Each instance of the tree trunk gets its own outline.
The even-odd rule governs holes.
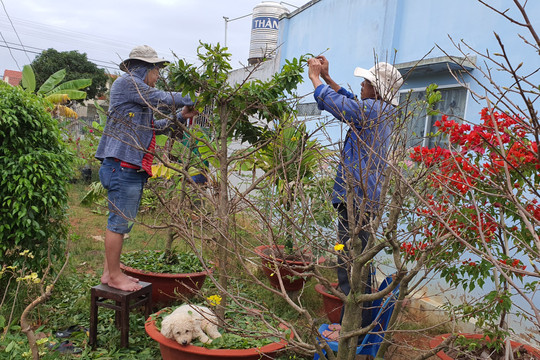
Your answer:
[[[217,216],[218,227],[217,242],[218,262],[217,266],[218,274],[218,281],[222,289],[222,304],[216,308],[217,315],[220,320],[224,319],[225,308],[228,301],[227,297],[228,281],[227,273],[228,255],[229,228],[229,220],[228,216],[229,212],[228,185],[228,152],[227,143],[228,135],[227,131],[228,123],[228,114],[226,105],[220,103],[219,110],[221,126],[218,143],[218,157],[220,166],[218,203]]]
[[[39,305],[47,300],[51,296],[52,292],[52,286],[48,286],[45,292],[26,307],[23,312],[21,316],[20,322],[21,326],[21,331],[26,334],[32,354],[32,359],[35,360],[39,359],[39,352],[37,344],[37,339],[34,332],[28,319],[29,314],[33,310]]]

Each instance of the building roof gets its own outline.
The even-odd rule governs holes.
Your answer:
[[[10,70],[5,69],[3,77],[3,80],[13,86],[18,86],[22,78],[22,72],[18,71]]]

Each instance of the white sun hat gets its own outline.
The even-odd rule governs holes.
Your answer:
[[[158,57],[157,53],[154,49],[147,45],[140,45],[142,46],[137,46],[129,53],[129,58],[123,61],[119,66],[122,71],[126,71],[128,63],[133,60],[139,60],[147,63],[154,64],[158,64],[163,66],[170,61],[163,59]]]
[[[395,106],[398,106],[398,100],[397,93],[403,82],[403,78],[397,69],[393,66],[385,62],[379,62],[369,70],[358,67],[354,70],[354,76],[362,77],[371,82],[371,83],[380,96],[386,101]]]

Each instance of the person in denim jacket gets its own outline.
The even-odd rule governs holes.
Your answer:
[[[115,288],[126,291],[135,291],[141,288],[138,280],[122,273],[120,269],[120,257],[125,234],[130,232],[139,207],[144,185],[152,174],[151,165],[152,165],[156,134],[167,133],[175,124],[168,119],[154,120],[153,114],[156,109],[169,108],[178,114],[177,120],[182,122],[198,113],[193,108],[194,103],[190,97],[183,97],[181,93],[164,91],[154,88],[159,77],[160,69],[164,67],[167,61],[158,57],[156,51],[147,45],[134,47],[129,57],[120,64],[120,69],[125,72],[113,83],[110,93],[110,105],[106,124],[95,157],[102,162],[99,174],[101,183],[108,192],[109,214],[105,238],[105,254],[104,269],[101,282]]]
[[[401,75],[391,64],[380,62],[370,69],[355,68],[354,75],[364,78],[359,99],[352,93],[340,86],[330,77],[328,60],[323,56],[308,60],[309,70],[309,77],[315,89],[314,96],[320,110],[328,111],[338,120],[349,126],[341,152],[331,200],[338,213],[338,242],[344,245],[343,256],[338,256],[338,286],[347,296],[351,290],[348,268],[351,264],[350,251],[355,250],[356,257],[363,251],[369,239],[370,233],[367,227],[369,220],[376,212],[380,204],[380,194],[386,166],[386,153],[389,145],[398,103],[397,93],[403,82]],[[350,226],[360,227],[358,236],[362,243],[362,249],[350,249]],[[371,323],[371,303],[365,303],[362,319],[362,328]],[[359,291],[371,292],[372,282],[371,274],[364,289],[355,289]],[[352,213],[355,217],[353,225],[349,223],[348,203],[352,203]],[[321,78],[325,81],[327,85],[322,84]]]

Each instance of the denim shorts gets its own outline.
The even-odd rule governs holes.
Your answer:
[[[147,182],[148,176],[147,172],[129,168],[121,167],[119,162],[112,158],[106,158],[102,163],[99,173],[100,180],[103,186],[108,192],[108,201],[109,213],[107,229],[113,232],[122,234],[129,233],[132,228],[139,208],[144,186]]]

